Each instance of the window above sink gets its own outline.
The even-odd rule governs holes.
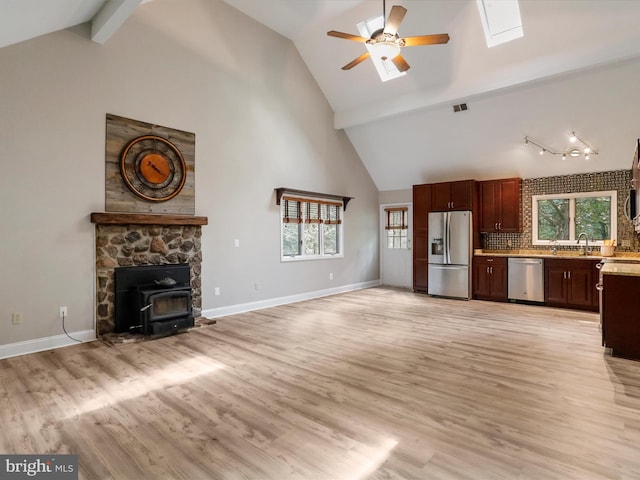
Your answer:
[[[532,195],[532,245],[576,245],[580,233],[586,233],[589,238],[589,245],[602,245],[604,240],[615,240],[617,236],[617,191],[608,191],[536,195]]]

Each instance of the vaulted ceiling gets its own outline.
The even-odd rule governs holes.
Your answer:
[[[633,115],[640,100],[640,29],[635,27],[640,14],[640,2],[632,0],[520,0],[524,37],[488,49],[475,0],[390,0],[386,6],[401,5],[408,9],[399,31],[400,37],[447,32],[451,38],[449,44],[406,48],[401,52],[411,66],[406,76],[382,83],[370,60],[344,72],[341,67],[365,51],[362,43],[328,37],[325,32],[333,30],[359,34],[355,24],[382,13],[382,0],[224,0],[228,4],[292,40],[335,113],[335,127],[344,129],[380,190],[409,188],[414,183],[468,178],[531,177],[630,168],[634,141],[640,134]],[[153,2],[134,12],[142,0],[25,0],[0,3],[0,48],[36,36],[91,21],[93,38],[104,44],[129,14],[144,14],[144,9],[153,8]],[[557,152],[568,148],[567,136],[573,129],[600,152],[590,160],[543,155],[521,144],[525,134]],[[451,105],[467,102],[469,110],[454,114]]]

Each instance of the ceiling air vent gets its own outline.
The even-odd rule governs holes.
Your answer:
[[[464,111],[468,110],[468,107],[466,103],[462,103],[462,104],[453,105],[453,111],[456,112]]]

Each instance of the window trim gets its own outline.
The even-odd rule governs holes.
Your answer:
[[[610,236],[612,240],[617,240],[617,221],[618,217],[617,212],[617,190],[611,190],[609,191],[600,191],[550,194],[532,195],[531,205],[532,211],[532,245],[544,246],[559,245],[576,245],[576,237],[578,234],[575,230],[575,199],[592,197],[607,196],[611,197],[611,210],[610,214],[611,228]],[[538,237],[538,200],[547,200],[550,199],[569,199],[569,240],[540,240]],[[603,246],[603,240],[590,240],[588,244],[596,246]]]
[[[344,258],[344,244],[343,237],[344,213],[347,200],[343,201],[333,199],[328,201],[326,196],[320,197],[314,197],[297,194],[295,196],[284,193],[281,198],[279,211],[280,223],[280,256],[281,262],[295,262],[300,261]],[[286,200],[293,201],[313,203],[320,205],[333,205],[337,206],[338,221],[325,224],[336,225],[337,231],[337,245],[338,253],[334,254],[304,255],[304,248],[301,248],[301,253],[297,255],[284,255],[283,232],[283,226],[286,224],[297,224],[298,226],[300,235],[303,235],[304,224],[319,224],[319,248],[320,252],[324,252],[324,228],[325,222],[319,221],[306,222],[301,217],[299,222],[285,222],[283,214],[283,210]],[[301,207],[298,211],[303,211]]]
[[[388,249],[397,250],[409,250],[409,210],[408,206],[404,205],[402,206],[387,206],[383,208],[384,220],[385,241],[383,247]],[[396,231],[405,232],[406,243],[406,247],[389,247],[388,245],[389,235],[388,237],[389,231]],[[402,220],[400,225],[391,225],[391,214],[395,212],[401,212],[402,216]]]

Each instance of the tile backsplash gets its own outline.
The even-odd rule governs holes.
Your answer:
[[[513,249],[549,249],[545,246],[532,246],[532,196],[542,194],[568,193],[598,191],[617,190],[617,211],[618,215],[617,234],[617,245],[616,250],[621,252],[640,251],[640,240],[634,231],[632,223],[625,217],[625,205],[629,192],[632,177],[631,170],[616,170],[603,172],[547,177],[522,179],[521,191],[522,225],[523,229],[521,233],[492,233],[482,234],[482,245],[484,249],[508,250]],[[576,250],[580,247],[563,246],[559,246],[558,250]],[[624,245],[627,241],[629,246]]]

